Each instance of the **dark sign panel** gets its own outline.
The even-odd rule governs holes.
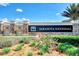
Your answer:
[[[29,25],[29,29],[28,27],[29,31],[30,32],[72,32],[73,30],[73,26],[71,25]]]

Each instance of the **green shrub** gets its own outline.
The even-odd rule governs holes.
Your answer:
[[[73,47],[72,45],[65,43],[60,43],[58,46],[59,51],[63,52],[67,49]]]
[[[24,44],[23,42],[22,44],[20,44],[16,47],[16,51],[17,51],[21,50]]]
[[[33,56],[33,53],[31,51],[27,53],[27,56]]]
[[[73,47],[71,48],[69,48],[64,52],[68,55],[73,56],[77,56],[79,51],[78,50],[77,48]]]
[[[78,51],[79,53],[78,49],[71,45],[66,43],[61,43],[60,45],[59,43],[58,49],[62,52],[66,53],[66,54],[71,56],[75,56],[79,55]]]
[[[10,52],[10,48],[3,48],[2,52],[3,50],[3,54],[4,52],[6,54]]]
[[[49,46],[48,45],[45,45],[41,46],[39,50],[41,55],[42,55],[48,51]]]

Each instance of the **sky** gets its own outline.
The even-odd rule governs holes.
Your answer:
[[[61,16],[61,12],[62,14],[63,12],[67,7],[68,6],[71,4],[67,3],[0,3],[0,20],[4,21],[5,20],[11,21],[15,20],[20,21],[26,20],[33,21],[41,21],[45,22],[43,21],[47,22],[51,22],[51,21],[55,22],[59,22],[63,20],[66,20],[68,18]]]

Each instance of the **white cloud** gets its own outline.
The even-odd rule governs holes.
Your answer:
[[[9,5],[9,3],[0,3],[0,6],[5,6],[5,7]]]
[[[56,13],[57,16],[61,14],[60,13]]]
[[[17,22],[22,20],[18,18],[17,18],[14,20]]]
[[[15,20],[16,22],[21,21],[29,21],[29,19],[23,18],[16,18]]]
[[[22,18],[23,21],[30,21],[30,19]]]
[[[19,8],[17,8],[16,11],[19,12],[23,12],[23,10]]]
[[[3,18],[1,19],[2,23],[7,22],[8,22],[8,19],[7,18]]]
[[[25,18],[17,18],[13,20],[17,22],[28,21],[29,23],[29,19]],[[9,22],[9,19],[7,18],[1,18],[0,21],[2,21],[2,23],[7,22]]]

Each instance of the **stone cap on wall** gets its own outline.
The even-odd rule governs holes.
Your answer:
[[[74,23],[68,22],[30,22],[29,25],[72,25]]]
[[[12,21],[0,21],[0,24],[6,23],[9,24],[16,23],[14,24],[23,25],[21,24],[25,23],[29,25],[68,25],[79,24],[79,21],[78,23],[79,19],[78,21],[65,22],[36,22],[24,21],[20,22]]]

